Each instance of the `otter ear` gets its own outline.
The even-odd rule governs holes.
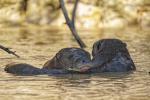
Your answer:
[[[92,56],[94,56],[96,51],[96,44],[94,43],[92,51]]]
[[[98,41],[94,43],[92,52],[92,56],[93,56],[98,52],[101,47],[101,43],[103,42],[100,41]]]

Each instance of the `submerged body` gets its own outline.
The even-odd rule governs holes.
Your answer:
[[[5,69],[4,69],[6,72],[18,75],[31,75],[48,74],[62,74],[69,73],[70,71],[72,72],[73,70],[77,72],[81,72],[85,70],[87,67],[83,65],[89,63],[91,61],[90,54],[84,50],[79,48],[65,48],[63,49],[62,49],[50,60],[46,62],[43,66],[43,68],[37,68],[31,65],[23,63],[17,64],[18,63],[13,63],[6,65]]]
[[[135,70],[136,68],[132,59],[131,58],[127,48],[126,49],[126,44],[121,41],[122,40],[114,39],[104,39],[100,40],[94,43],[92,52],[93,58],[90,65],[92,67],[88,70],[91,72],[125,72]]]

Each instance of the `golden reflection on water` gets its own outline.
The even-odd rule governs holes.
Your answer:
[[[33,76],[16,76],[8,74],[3,71],[4,65],[5,65],[11,62],[24,62],[40,67],[58,51],[62,48],[67,47],[71,47],[73,46],[78,47],[77,43],[74,40],[69,31],[63,31],[62,29],[50,28],[52,29],[34,28],[35,29],[29,28],[17,28],[11,29],[0,29],[0,42],[1,44],[12,48],[17,51],[17,52],[21,57],[20,59],[13,56],[9,55],[2,51],[0,53],[0,64],[1,62],[0,71],[0,100],[28,100],[26,99],[33,100],[37,99],[40,100],[150,100],[150,76],[148,73],[150,70],[150,61],[149,63],[150,57],[150,31],[146,29],[146,31],[134,28],[129,28],[122,30],[101,30],[103,29],[95,30],[79,30],[80,35],[83,40],[87,45],[86,51],[87,50],[91,53],[92,45],[96,40],[104,38],[118,38],[124,40],[128,44],[128,48],[135,63],[138,71],[131,73],[103,74],[92,74],[88,75],[80,74],[76,74],[52,76],[45,75]]]

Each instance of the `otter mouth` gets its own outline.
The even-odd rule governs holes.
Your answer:
[[[85,72],[89,70],[91,68],[88,66],[83,66],[82,69],[81,67],[79,72]]]
[[[82,65],[77,68],[76,67],[74,68],[70,68],[67,70],[72,71],[79,72],[83,73],[88,71],[91,67],[88,65]]]

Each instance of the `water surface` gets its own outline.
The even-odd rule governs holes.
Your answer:
[[[150,30],[141,30],[138,28],[128,28],[121,30],[104,30],[100,29],[94,30],[79,30],[80,35],[83,40],[87,45],[86,51],[87,49],[90,53],[92,49],[92,44],[97,40],[104,38],[118,38],[122,40],[128,44],[128,48],[138,70],[132,73],[128,73],[92,74],[88,75],[80,74],[74,74],[54,76],[43,75],[33,76],[15,76],[4,72],[4,66],[11,62],[22,62],[31,64],[38,67],[42,67],[42,66],[47,60],[52,58],[55,54],[57,52],[62,48],[67,47],[78,47],[77,43],[74,40],[69,31],[65,31],[61,29],[51,28],[52,29],[46,28],[42,28],[38,27],[34,28],[21,28],[17,27],[13,28],[0,28],[0,44],[13,48],[22,58],[17,58],[11,55],[9,55],[1,50],[0,53],[0,100],[36,100],[34,99],[41,100],[150,100],[150,76],[148,73],[150,70]]]

